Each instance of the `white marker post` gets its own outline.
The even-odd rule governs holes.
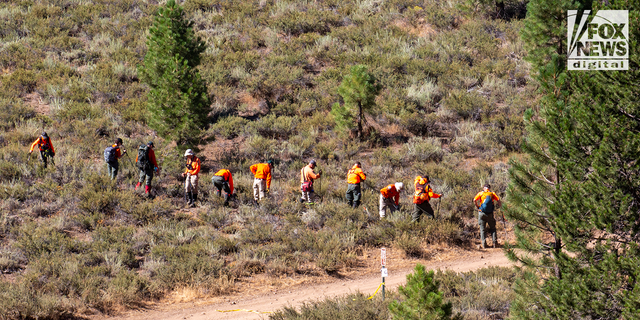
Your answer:
[[[382,247],[384,248],[381,248],[381,263],[382,269],[381,267],[382,285],[382,298],[384,302],[385,296],[385,279],[388,275],[388,273],[386,267],[386,248]]]

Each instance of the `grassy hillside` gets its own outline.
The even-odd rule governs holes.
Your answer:
[[[0,288],[0,314],[8,318],[49,317],[135,306],[188,286],[206,296],[232,291],[236,280],[259,273],[281,276],[334,273],[357,266],[357,256],[367,247],[396,246],[417,256],[429,244],[467,245],[478,236],[471,200],[483,182],[490,182],[499,193],[506,187],[506,158],[518,153],[523,134],[522,112],[536,101],[535,87],[528,83],[528,65],[521,60],[525,53],[518,37],[521,21],[496,19],[496,8],[474,1],[233,1],[207,0],[185,1],[183,5],[199,36],[209,44],[199,67],[213,101],[210,126],[199,148],[204,161],[199,208],[185,211],[182,198],[182,157],[171,142],[157,137],[146,125],[146,87],[139,82],[136,69],[144,57],[146,33],[159,4],[154,1],[53,0],[0,2]],[[383,86],[373,113],[367,116],[366,142],[355,141],[352,132],[338,130],[329,113],[332,104],[341,101],[336,88],[353,64],[365,64]],[[430,174],[434,191],[444,194],[438,220],[409,224],[410,192],[403,194],[404,211],[381,222],[377,219],[377,190],[398,180],[410,185],[415,174]],[[133,154],[136,146],[152,139],[164,173],[153,181],[154,200],[148,200],[132,190],[138,174],[125,157],[121,162],[121,176],[115,184],[107,178],[101,151],[117,136]],[[258,208],[251,205],[249,165],[266,158],[277,159],[271,198]],[[298,171],[309,158],[316,158],[326,175],[316,189],[324,200],[311,210],[295,202],[299,195]],[[349,208],[344,201],[346,171],[358,159],[368,176],[363,200],[371,215]],[[230,209],[221,207],[222,201],[212,195],[210,177],[219,168],[231,168],[240,199]],[[28,159],[28,147],[45,128],[56,147],[56,166],[43,170],[36,159]],[[508,2],[504,17],[517,18],[521,4]]]

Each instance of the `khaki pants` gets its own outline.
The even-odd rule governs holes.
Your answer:
[[[380,218],[384,218],[386,214],[386,210],[387,206],[390,210],[390,213],[396,212],[397,208],[393,199],[391,198],[386,198],[382,195],[380,195],[379,208],[379,210]]]
[[[260,200],[264,198],[266,194],[266,180],[262,179],[256,179],[258,178],[254,179],[253,187],[254,193],[254,200],[256,201]]]
[[[198,192],[198,175],[192,175],[188,174],[186,177],[185,182],[185,192],[192,192],[193,194],[197,194]]]

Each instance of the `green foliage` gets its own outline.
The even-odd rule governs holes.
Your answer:
[[[401,302],[394,301],[389,304],[389,309],[394,319],[452,319],[452,304],[443,302],[443,292],[437,290],[441,284],[434,279],[434,271],[427,272],[423,265],[417,264],[412,274],[407,275],[407,284],[404,286],[399,286],[399,292],[405,300]],[[454,319],[462,318],[455,315]]]
[[[205,82],[201,77],[197,69],[200,62],[200,54],[205,51],[205,43],[196,36],[193,30],[193,23],[186,20],[182,7],[171,0],[163,7],[159,8],[153,25],[149,30],[149,36],[147,40],[148,51],[145,57],[144,64],[139,70],[141,77],[150,87],[148,106],[151,116],[148,124],[159,132],[162,136],[173,139],[181,146],[193,146],[201,136],[201,131],[206,125],[210,104]]]
[[[532,319],[583,318],[617,319],[637,316],[637,293],[640,285],[634,276],[639,272],[637,237],[639,212],[636,190],[638,167],[636,163],[639,141],[637,131],[638,99],[633,84],[640,80],[640,72],[636,63],[625,72],[595,71],[587,73],[566,71],[565,32],[564,13],[566,9],[623,9],[640,6],[637,1],[590,2],[549,2],[541,0],[529,3],[530,13],[523,36],[531,50],[531,60],[538,71],[536,78],[543,94],[539,108],[525,113],[528,136],[522,147],[528,154],[524,162],[513,161],[510,173],[508,217],[516,222],[516,242],[509,258],[521,262],[526,273],[515,285],[517,295],[510,312],[516,317]],[[640,56],[636,41],[631,41],[629,55],[632,62]],[[640,30],[630,30],[630,39],[638,39]],[[631,21],[638,19],[638,12],[629,11]]]
[[[362,140],[363,136],[363,128],[362,124],[364,120],[365,113],[370,111],[375,105],[375,99],[382,86],[378,83],[373,75],[367,72],[367,67],[363,65],[356,65],[350,68],[350,73],[345,76],[341,84],[338,88],[338,92],[344,101],[344,108],[334,104],[332,108],[332,113],[336,122],[340,125],[345,125],[351,121],[351,128],[353,119],[355,118],[357,128],[358,138]]]

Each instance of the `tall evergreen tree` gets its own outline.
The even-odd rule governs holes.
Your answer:
[[[150,28],[147,40],[148,51],[144,59],[144,64],[139,68],[140,78],[150,86],[150,91],[148,99],[148,106],[151,116],[148,122],[151,127],[158,132],[161,136],[175,140],[179,146],[186,146],[195,145],[201,136],[202,129],[207,125],[207,117],[210,110],[210,103],[205,82],[200,76],[197,67],[200,63],[200,55],[205,49],[205,43],[194,34],[192,23],[185,18],[182,7],[173,0],[168,0],[165,6],[159,8],[153,24]]]
[[[333,105],[331,113],[339,126],[344,126],[350,128],[354,126],[353,122],[355,117],[355,125],[357,129],[358,137],[362,141],[363,124],[365,113],[375,106],[375,99],[381,88],[374,76],[367,72],[367,67],[363,65],[355,65],[350,69],[350,73],[346,75],[338,89],[338,92],[344,100],[344,107],[337,103]]]
[[[563,20],[552,18],[557,16],[544,11],[559,5],[557,1],[536,0],[530,2],[528,18],[523,36],[531,48],[530,59],[539,71],[536,75],[544,96],[538,112],[529,111],[527,115],[529,136],[524,148],[530,157],[527,163],[514,163],[511,172],[512,181],[508,190],[510,202],[506,209],[507,216],[516,221],[516,246],[508,252],[511,258],[522,262],[528,274],[516,284],[517,298],[512,305],[512,315],[519,318],[554,319],[594,318],[603,319],[638,318],[640,307],[640,258],[638,250],[640,223],[640,127],[640,49],[637,42],[640,32],[638,27],[640,3],[636,0],[570,3],[560,1]],[[630,71],[566,71],[566,42],[560,47],[550,39],[566,33],[566,9],[588,9],[593,5],[593,10],[608,9],[630,10]]]

